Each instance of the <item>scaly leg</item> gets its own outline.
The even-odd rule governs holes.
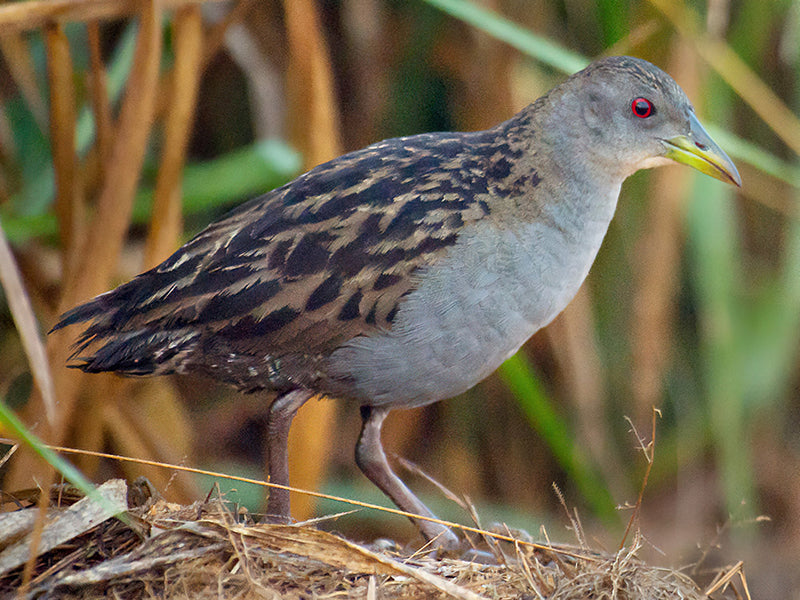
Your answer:
[[[364,474],[390,498],[401,510],[428,517],[434,517],[433,513],[421,502],[390,468],[381,441],[381,430],[383,422],[389,411],[388,409],[362,406],[361,413],[363,422],[360,436],[356,448],[356,462]],[[459,546],[459,540],[451,530],[440,524],[425,520],[412,519],[426,539],[431,540],[439,549],[452,550]]]
[[[292,421],[300,407],[313,396],[313,392],[303,389],[296,389],[285,393],[277,397],[270,406],[267,429],[268,435],[267,441],[269,456],[268,462],[269,478],[270,482],[285,486],[289,486],[288,447],[288,437]],[[268,499],[266,521],[285,523],[290,522],[290,494],[288,490],[271,487]]]

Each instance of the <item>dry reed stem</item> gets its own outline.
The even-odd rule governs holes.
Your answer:
[[[202,19],[198,2],[128,2],[120,13],[121,4],[78,1],[58,11],[59,3],[25,3],[26,9],[38,14],[47,28],[48,63],[52,94],[51,134],[58,193],[57,214],[63,237],[64,261],[62,296],[59,305],[47,309],[61,311],[109,287],[127,231],[130,210],[158,100],[165,95],[173,100],[171,106],[164,103],[165,142],[162,166],[157,182],[153,233],[147,247],[151,264],[176,247],[181,227],[180,183],[202,66],[209,50],[202,40]],[[165,434],[155,427],[141,427],[136,431],[119,431],[99,407],[110,397],[121,404],[136,388],[117,379],[102,375],[92,379],[93,385],[79,397],[84,375],[65,368],[73,337],[57,332],[48,340],[50,360],[55,369],[60,401],[59,429],[43,436],[51,441],[62,440],[65,432],[71,430],[76,438],[94,449],[108,435],[121,443],[124,451],[164,448],[159,439]],[[104,11],[113,9],[113,16],[132,15],[132,9],[140,10],[140,24],[133,66],[118,119],[114,124],[100,47],[100,19],[112,14]],[[93,15],[97,18],[86,23],[90,63],[87,86],[97,132],[94,146],[90,148],[85,169],[79,171],[75,154],[75,129],[76,115],[71,58],[61,22],[79,17],[83,19]],[[160,7],[178,7],[175,16],[175,67],[164,80],[170,93],[159,95],[160,83],[154,84],[160,68]],[[21,67],[16,69],[23,81],[36,82],[34,77],[24,77],[29,51],[17,29],[0,27],[0,41],[8,40],[4,46]],[[91,194],[99,197],[93,222],[85,223],[77,195],[82,187],[75,181],[88,169],[91,180],[101,180],[101,188]],[[6,483],[28,481],[33,477],[43,477],[45,466],[34,456],[24,451],[12,465]],[[42,413],[41,399],[36,391],[22,413],[33,427]],[[186,475],[173,484],[173,493],[180,498],[196,497],[197,489]],[[156,455],[168,461],[177,461],[189,452],[184,447]],[[23,13],[16,11],[11,15],[0,6],[0,24]],[[130,446],[132,436],[144,433],[140,446]],[[219,25],[213,29],[221,40],[225,28]],[[75,422],[76,409],[83,411],[83,418]],[[31,94],[39,93],[36,87],[28,86]],[[89,239],[78,231],[82,226]]]
[[[192,455],[192,425],[175,387],[163,381],[150,380],[131,387],[129,401],[118,404],[117,416],[106,419],[106,428],[112,433],[120,451],[129,454],[128,449],[132,449],[131,443],[143,445],[145,450],[135,456],[149,456],[173,464],[186,462],[186,457]],[[154,485],[163,490],[169,489],[170,496],[177,500],[193,500],[201,495],[198,479],[181,470],[166,471],[152,467],[129,468],[125,470],[130,479],[142,475],[152,480]],[[120,423],[117,419],[124,421],[126,438],[117,437],[121,430]]]
[[[47,359],[44,345],[39,336],[38,325],[13,255],[4,233],[0,227],[0,286],[3,290],[29,363],[38,391],[38,396],[47,419],[44,425],[44,431],[51,432],[55,426],[57,419],[54,395],[54,386]],[[37,548],[44,528],[47,503],[46,499],[42,499],[31,539],[31,558],[24,567],[21,590],[24,590],[32,575],[34,566],[34,549]],[[39,480],[44,489],[49,489],[55,479],[54,469],[47,467]],[[18,456],[26,456],[23,452]]]
[[[115,269],[128,227],[135,192],[152,123],[155,100],[158,94],[158,77],[161,54],[161,8],[159,0],[148,0],[141,3],[140,24],[133,66],[126,90],[104,183],[97,202],[97,211],[90,228],[78,277],[66,283],[59,308],[64,310],[105,290]]]
[[[203,69],[217,54],[222,47],[225,41],[225,36],[228,30],[233,24],[242,23],[247,13],[258,0],[239,0],[225,15],[219,22],[210,27],[205,36],[205,40],[203,48],[203,57],[202,61]]]
[[[310,168],[341,154],[341,145],[339,140],[337,111],[336,107],[330,57],[325,42],[317,9],[312,0],[284,0],[286,30],[290,52],[289,64],[287,70],[287,85],[290,101],[295,114],[291,121],[296,124],[293,136],[304,155],[305,167]]]
[[[106,171],[103,186],[98,199],[96,213],[88,229],[88,236],[82,251],[82,259],[75,278],[65,282],[59,307],[60,312],[105,290],[111,281],[125,239],[144,154],[152,123],[161,54],[161,16],[160,3],[154,0],[141,3],[140,25],[132,68],[119,118],[119,122]],[[60,439],[72,418],[78,384],[77,376],[63,376],[58,386],[61,396],[62,419],[55,439]],[[69,355],[70,336],[51,336],[54,349],[54,357],[58,364],[64,365]]]
[[[40,336],[38,324],[36,317],[11,248],[3,231],[0,227],[0,287],[3,291],[4,296],[21,341],[34,381],[40,392],[43,402],[44,415],[47,420],[46,426],[53,426],[57,418],[55,403],[54,386],[48,363],[44,344]],[[38,416],[41,420],[42,413]]]
[[[19,33],[42,28],[50,23],[85,22],[96,20],[112,20],[136,16],[140,10],[138,1],[102,0],[28,0],[24,2],[8,3],[0,6],[0,37],[13,33]],[[187,5],[214,2],[223,2],[228,0],[160,0],[162,10],[173,10]]]
[[[104,170],[106,163],[110,157],[111,153],[113,121],[108,91],[106,70],[102,60],[102,53],[100,39],[100,23],[96,20],[86,23],[90,59],[89,86],[90,98],[96,131],[95,140],[95,145],[99,160],[100,167]]]
[[[78,192],[78,177],[75,132],[77,110],[73,77],[73,67],[68,40],[62,24],[50,24],[45,29],[45,41],[47,53],[47,69],[50,94],[50,135],[55,181],[55,202],[54,209],[59,225],[59,234],[62,252],[62,272],[65,279],[73,278],[76,270],[83,231],[83,207]]]
[[[114,401],[103,406],[103,419],[107,434],[114,440],[114,447],[128,455],[135,456],[153,456],[152,437],[148,436],[143,436],[141,430],[136,423],[129,420],[126,408],[130,403],[121,406]],[[152,468],[144,470],[157,489],[166,490],[173,472],[163,470],[159,473],[154,473]],[[143,473],[142,465],[122,465],[122,471],[126,477],[134,479]]]
[[[130,383],[108,374],[102,374],[98,377],[91,379],[90,384],[82,388],[75,411],[81,418],[74,419],[69,437],[70,442],[77,447],[86,448],[102,448],[111,438],[106,426],[106,408],[108,404],[126,401],[129,397],[129,391]],[[89,476],[99,472],[100,464],[100,459],[96,457],[83,456],[75,458],[74,463],[76,467]]]
[[[182,173],[197,100],[203,55],[203,32],[202,15],[199,6],[188,6],[178,10],[173,21],[175,62],[169,81],[170,87],[167,93],[168,110],[164,126],[164,144],[155,189],[152,219],[145,250],[144,268],[151,268],[163,260],[177,248],[182,228],[181,189]]]

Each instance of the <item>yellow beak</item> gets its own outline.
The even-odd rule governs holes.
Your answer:
[[[715,143],[692,112],[690,118],[690,131],[688,135],[681,135],[668,139],[662,140],[666,147],[666,157],[694,168],[710,176],[725,182],[734,184],[740,188],[742,184],[741,177],[735,165],[725,152]]]

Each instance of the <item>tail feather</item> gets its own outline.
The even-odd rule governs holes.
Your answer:
[[[111,371],[133,376],[173,373],[180,370],[180,361],[194,346],[199,332],[182,328],[132,327],[128,320],[131,315],[124,310],[125,304],[118,296],[126,296],[125,285],[97,297],[64,313],[49,332],[53,332],[75,324],[89,323],[75,342],[68,366],[92,373]]]
[[[190,352],[199,333],[166,331],[134,331],[109,335],[91,334],[89,329],[79,340],[69,366],[91,373],[112,371],[131,376],[140,376],[175,373],[181,370],[181,357]],[[87,348],[92,350],[85,354]]]
[[[111,307],[107,297],[111,292],[100,295],[92,300],[67,311],[61,315],[60,319],[51,329],[48,333],[52,333],[63,328],[71,325],[96,319],[100,316],[106,314]]]

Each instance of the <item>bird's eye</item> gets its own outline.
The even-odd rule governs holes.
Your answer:
[[[643,97],[636,97],[631,103],[631,110],[638,118],[647,118],[654,114],[655,109],[651,101]]]

